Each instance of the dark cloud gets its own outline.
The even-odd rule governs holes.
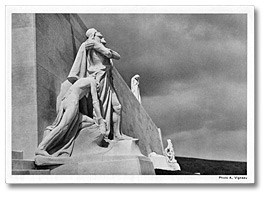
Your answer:
[[[176,83],[168,89],[168,96],[151,96],[143,98],[143,105],[154,121],[163,130],[163,134],[167,135],[176,132],[187,131],[191,131],[206,127],[211,130],[223,131],[246,130],[246,124],[247,105],[246,96],[246,85],[233,82],[228,83],[218,79],[205,77],[205,80],[198,83],[192,84],[187,83],[187,84]]]
[[[81,14],[80,16],[88,27],[93,27],[101,31],[107,41],[109,47],[121,53],[121,60],[113,62],[129,86],[131,77],[136,74],[141,74],[140,85],[143,105],[153,120],[162,130],[164,137],[185,132],[184,139],[189,134],[204,132],[205,136],[210,136],[207,132],[212,132],[211,135],[216,132],[220,134],[215,140],[219,143],[222,137],[226,132],[233,136],[233,132],[241,132],[241,136],[236,136],[223,142],[232,142],[233,138],[241,140],[246,129],[247,89],[246,85],[247,77],[247,17],[243,14],[89,14],[85,15]],[[228,149],[225,144],[220,144],[221,149],[229,151],[238,149]],[[203,147],[203,143],[194,141],[199,147]],[[208,139],[197,136],[203,140]],[[225,151],[224,156],[229,156]],[[210,143],[206,141],[204,143],[208,145]],[[241,153],[245,150],[241,147]]]

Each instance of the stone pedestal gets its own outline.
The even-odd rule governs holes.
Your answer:
[[[51,171],[51,175],[155,175],[155,173],[153,165],[149,158],[142,156],[105,156],[100,159],[89,159],[89,161],[80,162],[65,164],[56,168]]]
[[[86,128],[85,130],[81,132],[74,146],[72,157],[62,157],[42,156],[38,155],[35,159],[35,164],[41,168],[51,169],[51,175],[156,175],[152,161],[141,153],[138,144],[139,140],[137,139],[124,140],[114,141],[105,139],[95,131],[92,135]],[[92,149],[90,150],[82,150],[84,149]]]
[[[166,170],[174,171],[181,170],[181,169],[178,163],[176,162],[170,163],[165,156],[154,153],[150,153],[149,156],[149,157],[153,164],[155,169],[159,169]]]

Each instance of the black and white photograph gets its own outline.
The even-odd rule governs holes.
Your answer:
[[[6,183],[190,183],[253,184],[255,179],[254,162],[254,6],[86,6],[82,7],[40,6],[6,6],[6,17],[7,58],[6,63],[7,92],[6,133]]]

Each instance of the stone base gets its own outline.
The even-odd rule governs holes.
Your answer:
[[[166,157],[165,156],[154,153],[149,154],[149,156],[150,159],[153,163],[155,169],[160,169],[165,170],[176,171],[181,170],[181,169],[178,163],[177,162],[173,163],[170,163],[168,162]]]
[[[51,175],[155,175],[155,172],[153,164],[149,158],[142,155],[138,146],[139,139],[135,139],[114,141],[107,140],[107,144],[106,147],[101,147],[99,143],[106,141],[101,137],[100,139],[96,139],[95,142],[92,142],[86,147],[84,143],[87,141],[80,141],[79,138],[74,148],[74,152],[71,157],[61,157],[45,156],[37,155],[35,158],[35,163],[39,169],[51,169]],[[76,146],[80,144],[89,150],[79,150],[80,148]],[[79,151],[83,151],[80,154]]]
[[[63,165],[51,170],[51,175],[155,175],[155,173],[153,165],[149,158],[142,156],[103,156],[102,160],[93,160],[86,162],[76,162]]]

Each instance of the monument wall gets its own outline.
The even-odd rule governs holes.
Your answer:
[[[37,131],[38,127],[37,122],[37,84],[36,61],[36,33],[35,14],[12,14],[12,129],[12,150],[21,150],[25,151],[25,158],[33,156],[33,151],[37,143]]]
[[[12,150],[24,150],[24,158],[30,158],[34,157],[34,151],[37,145],[42,139],[44,128],[53,122],[56,116],[56,98],[60,90],[61,83],[65,80],[72,65],[78,49],[80,45],[86,38],[84,35],[86,27],[77,15],[73,14],[18,14],[12,14]]]
[[[73,63],[78,49],[81,43],[86,39],[85,34],[87,28],[81,20],[76,14],[13,14],[12,17],[12,150],[20,150],[24,151],[24,158],[33,158],[35,149],[38,144],[42,139],[44,128],[52,123],[56,116],[56,99],[59,92],[61,83],[65,80]],[[156,126],[131,92],[129,88],[118,72],[114,68],[113,73],[113,77],[116,90],[123,109],[122,118],[122,132],[126,134],[139,139],[139,145],[142,152],[146,156],[153,151],[163,155],[160,137]],[[121,64],[120,60],[117,64]]]
[[[56,98],[59,93],[61,84],[66,78],[70,70],[76,55],[78,49],[80,45],[86,38],[85,33],[87,29],[86,27],[77,15],[63,14],[36,14],[36,56],[37,78],[37,85],[38,129],[38,144],[41,140],[43,135],[44,128],[52,123],[56,116]]]

